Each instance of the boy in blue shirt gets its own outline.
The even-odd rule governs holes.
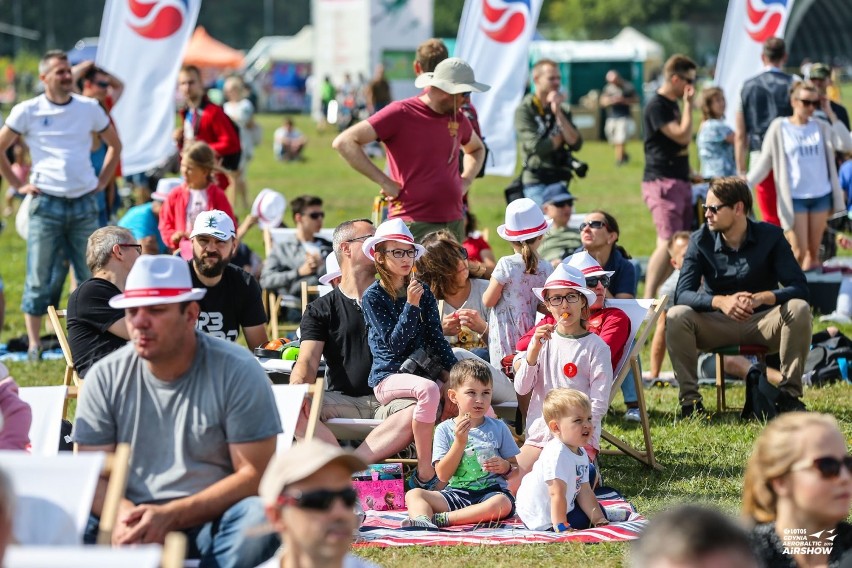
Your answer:
[[[438,478],[448,486],[440,491],[413,489],[406,494],[406,503],[410,517],[402,522],[401,527],[437,528],[452,525],[496,521],[509,517],[514,513],[514,498],[508,490],[507,476],[517,467],[516,456],[519,450],[506,424],[500,420],[486,416],[491,404],[492,390],[491,374],[486,364],[476,359],[461,360],[452,367],[449,376],[447,397],[458,406],[459,415],[440,423],[434,432],[433,451],[434,465]]]

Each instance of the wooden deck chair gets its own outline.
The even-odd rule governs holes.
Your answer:
[[[301,286],[301,309],[303,314],[306,309],[308,304],[312,296],[320,297],[320,286],[316,285],[308,285],[306,281],[302,281]]]
[[[284,451],[292,445],[295,435],[296,427],[303,402],[306,396],[311,396],[311,404],[308,422],[306,427],[305,440],[311,440],[314,435],[322,406],[322,400],[325,386],[323,378],[317,378],[315,384],[283,385],[273,385],[272,388],[282,427],[282,433],[278,435],[276,450],[277,454]]]
[[[663,469],[655,460],[639,364],[639,356],[664,308],[666,296],[656,300],[626,299],[607,300],[607,306],[622,309],[631,320],[631,329],[630,336],[613,382],[610,394],[610,404],[619,391],[622,383],[631,369],[633,373],[633,378],[636,383],[637,399],[640,415],[640,424],[643,432],[644,450],[635,448],[602,428],[601,438],[616,447],[616,450],[601,450],[604,455],[627,455],[654,469]]]
[[[74,365],[73,358],[67,338],[65,328],[61,320],[66,319],[67,310],[56,310],[54,306],[48,306],[47,311],[49,319],[59,342],[66,364],[65,373],[63,380],[63,384],[67,386],[73,385],[79,387],[81,384],[81,380],[77,373]]]
[[[125,493],[129,476],[130,454],[130,445],[126,443],[117,444],[115,451],[110,455],[109,453],[101,476],[108,477],[108,481],[99,523],[97,543],[101,545],[111,545],[112,534],[118,519],[120,505]]]
[[[19,389],[19,397],[30,406],[32,414],[32,420],[29,431],[30,447],[30,452],[35,455],[46,456],[54,456],[58,454],[61,431],[61,422],[64,417],[67,404],[67,396],[69,387],[63,385],[59,386],[23,387]]]

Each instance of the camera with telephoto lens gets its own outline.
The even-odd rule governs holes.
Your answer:
[[[570,166],[573,172],[580,178],[585,178],[588,172],[589,167],[588,163],[582,161],[572,157],[570,162]]]
[[[440,376],[442,371],[442,367],[439,360],[430,356],[423,347],[419,347],[400,365],[400,372],[412,374],[433,380],[437,380]]]

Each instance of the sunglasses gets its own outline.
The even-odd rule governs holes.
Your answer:
[[[105,89],[109,87],[110,87],[110,83],[107,81],[96,81],[95,84],[99,87]]]
[[[323,212],[312,212],[308,214],[308,218],[309,217],[314,220],[321,219],[325,217],[325,213]]]
[[[390,250],[386,250],[384,254],[389,254],[395,258],[400,259],[406,257],[414,259],[417,253],[416,249],[402,250],[404,249],[392,249]]]
[[[471,95],[471,92],[464,92],[460,93],[457,93],[463,97],[467,98],[468,97]]]
[[[558,202],[552,203],[553,206],[558,208],[567,207],[573,207],[574,202],[572,201],[574,200],[568,199],[570,200],[566,200]]]
[[[285,493],[280,496],[278,501],[280,505],[286,505],[295,506],[299,508],[325,512],[331,508],[335,500],[339,498],[345,506],[350,508],[354,506],[358,499],[357,492],[351,487],[339,491],[321,490],[306,492],[299,492]]]
[[[569,294],[562,296],[554,296],[548,297],[546,301],[550,306],[555,307],[559,307],[563,302],[572,303],[576,303],[580,301],[580,294]]]
[[[678,75],[679,78],[689,84],[694,84],[696,79],[681,75]]]
[[[136,249],[137,253],[141,255],[142,253],[142,245],[138,244],[119,244],[118,246],[122,248],[132,248]]]
[[[852,456],[847,455],[840,459],[829,456],[817,458],[810,462],[806,462],[795,465],[790,470],[795,471],[807,469],[813,467],[817,469],[823,479],[834,479],[840,475],[841,467],[845,467],[848,473],[852,474]]]
[[[728,204],[712,205],[706,205],[706,204],[702,206],[705,213],[711,213],[714,215],[718,214],[719,210],[720,210],[726,207],[732,207]]]
[[[609,231],[609,226],[603,221],[595,220],[597,221],[584,222],[579,225],[579,231],[582,232],[586,228],[594,229],[607,228]]]
[[[463,260],[468,260],[469,258],[469,254],[467,250],[468,249],[462,248],[464,247],[458,249],[460,255]]]
[[[813,100],[809,99],[805,99],[799,98],[798,100],[805,106],[809,106],[814,108],[818,107],[820,103],[819,99]]]
[[[595,288],[600,283],[604,288],[608,288],[610,281],[610,277],[606,275],[600,275],[602,276],[587,277],[585,279],[587,287],[591,288]]]

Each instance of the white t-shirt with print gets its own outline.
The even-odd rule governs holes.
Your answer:
[[[523,478],[516,497],[516,511],[526,527],[531,530],[547,530],[552,528],[549,490],[547,482],[558,479],[566,483],[566,499],[567,503],[566,516],[575,507],[575,500],[582,483],[589,481],[589,460],[585,450],[579,447],[579,454],[575,453],[558,439],[554,438],[546,443],[531,472]]]
[[[31,152],[32,166],[29,181],[45,194],[67,198],[78,198],[96,189],[97,179],[90,157],[91,135],[105,130],[110,124],[108,115],[96,100],[73,93],[68,103],[62,105],[53,103],[43,94],[18,104],[13,108],[6,122],[9,128],[26,139]]]
[[[793,198],[801,199],[821,197],[831,193],[831,184],[829,178],[827,157],[825,151],[825,143],[822,137],[817,121],[811,120],[803,126],[795,125],[787,119],[781,123],[782,135],[790,179],[790,191]]]
[[[191,231],[197,217],[200,213],[208,210],[208,197],[207,188],[201,189],[193,189],[189,188],[189,198],[187,202],[186,215],[186,227]]]

